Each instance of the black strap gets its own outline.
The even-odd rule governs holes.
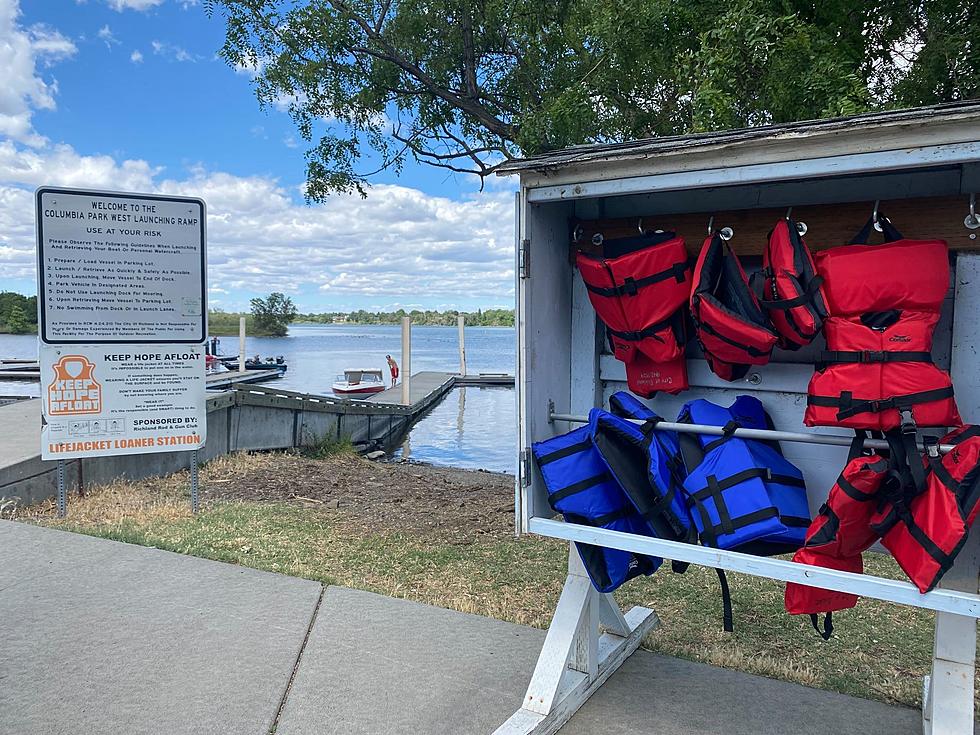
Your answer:
[[[726,423],[722,428],[723,434],[718,438],[709,442],[704,446],[703,451],[705,455],[714,449],[723,444],[733,437],[736,430],[742,426],[733,419]]]
[[[847,363],[882,363],[905,362],[924,362],[929,363],[933,362],[931,352],[925,351],[823,351],[818,362],[822,364]]]
[[[607,333],[620,339],[627,341],[641,341],[647,338],[653,338],[659,341],[664,341],[656,334],[665,328],[671,326],[675,326],[678,318],[682,310],[679,309],[665,319],[641,330],[635,331],[620,331],[611,329],[607,325]],[[683,339],[677,339],[678,343],[682,343]],[[675,327],[675,337],[677,337],[677,331]]]
[[[613,479],[608,471],[582,480],[560,489],[549,495],[549,502],[553,505],[570,496],[586,490],[602,483]]]
[[[715,568],[718,577],[721,590],[723,606],[723,630],[726,632],[733,632],[733,614],[732,601],[729,587],[727,577],[723,569]]]
[[[579,514],[566,512],[562,514],[567,522],[594,527],[601,527],[613,522],[632,516],[636,512],[630,507],[624,507],[618,510],[599,516],[591,518]]]
[[[884,399],[854,399],[851,391],[842,391],[839,397],[816,395],[809,395],[807,399],[808,405],[827,407],[836,407],[840,409],[837,414],[837,420],[843,420],[861,413],[879,413],[888,409],[907,409],[919,403],[931,402],[953,397],[953,386],[895,396]]]
[[[885,243],[903,239],[902,234],[893,226],[891,222],[881,211],[877,212],[879,225],[881,225]],[[875,223],[875,217],[871,216],[862,228],[848,244],[867,244],[870,235]]]
[[[696,325],[698,329],[702,330],[727,343],[744,351],[749,355],[753,357],[762,357],[771,354],[771,350],[763,350],[738,342],[727,336],[722,334],[707,322],[696,320]],[[755,328],[768,331],[765,327],[761,327],[757,324],[746,322]]]
[[[946,442],[952,445],[957,445],[970,438],[980,436],[980,426],[976,425],[967,425],[964,430],[951,439]]]
[[[689,493],[689,505],[693,501],[706,499],[715,495],[717,491],[722,491],[746,481],[758,477],[769,483],[799,487],[806,487],[803,480],[794,476],[775,474],[767,467],[757,467],[743,470],[718,481],[713,474],[708,477],[709,485],[697,491]],[[714,485],[711,484],[714,478]]]
[[[830,639],[833,633],[834,628],[832,622],[832,612],[827,612],[824,617],[824,625],[822,631],[819,625],[817,614],[811,614],[809,615],[811,623],[814,629],[822,639],[826,641]]]
[[[861,429],[855,429],[855,437],[851,442],[848,453],[847,462],[849,463],[854,459],[864,454],[864,444],[867,438],[867,434],[865,430]],[[840,480],[844,479],[842,472],[837,483],[840,484]]]
[[[809,282],[804,290],[797,296],[792,298],[779,300],[767,300],[763,299],[760,303],[763,309],[770,310],[781,310],[788,309],[807,304],[813,301],[813,297],[819,290],[820,286],[824,280],[822,276],[816,276]]]
[[[639,289],[673,278],[679,283],[683,283],[686,273],[691,267],[690,260],[673,264],[670,268],[639,279],[626,277],[622,285],[610,287],[595,286],[586,282],[587,289],[591,292],[603,297],[636,296]]]
[[[584,441],[573,444],[545,455],[536,458],[540,468],[550,463],[581,452],[590,448],[593,446],[591,438]]]

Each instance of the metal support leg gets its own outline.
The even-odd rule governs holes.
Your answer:
[[[934,650],[931,674],[925,677],[923,692],[923,735],[971,735],[974,731],[974,695],[975,657],[977,637],[977,619],[948,613],[936,612]],[[940,587],[976,593],[978,589],[977,569],[980,562],[980,536],[973,534],[958,556],[956,564],[947,574]]]
[[[196,449],[191,451],[191,464],[190,468],[191,478],[191,505],[192,513],[197,514],[199,507],[199,480],[198,453]]]
[[[57,486],[58,518],[65,518],[67,514],[67,499],[66,476],[66,464],[64,460],[58,460],[56,468]]]
[[[611,595],[597,592],[586,574],[574,545],[570,545],[569,570],[564,587],[521,708],[495,731],[494,735],[549,735],[558,731],[585,702],[639,646],[644,635],[660,624],[656,614],[650,609],[635,606],[624,616]]]

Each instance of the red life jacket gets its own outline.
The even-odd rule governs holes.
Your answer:
[[[659,391],[676,393],[688,387],[684,350],[686,335],[683,307],[690,292],[690,266],[684,240],[673,233],[655,232],[636,237],[604,240],[602,257],[578,251],[576,264],[588,290],[590,300],[605,327],[614,356],[625,363],[629,388],[638,395],[649,398]]]
[[[828,348],[808,386],[808,405],[803,422],[808,426],[834,425],[887,431],[899,427],[903,422],[900,412],[906,412],[904,423],[925,426],[953,426],[961,424],[949,374],[932,363],[931,351],[933,335],[950,282],[947,246],[943,240],[905,240],[887,219],[881,218],[886,242],[881,245],[865,245],[872,225],[871,219],[850,244],[816,253],[817,274],[824,279],[820,286],[829,314],[823,325]]]
[[[912,456],[911,461],[922,461],[926,472],[925,485],[921,492],[907,482],[901,492],[890,496],[871,519],[871,528],[882,537],[882,543],[891,553],[910,579],[922,593],[932,590],[952,566],[967,538],[980,506],[980,426],[964,426],[944,437],[941,443],[956,445],[941,459],[935,446],[928,448],[925,457]]]
[[[889,461],[878,455],[856,456],[849,461],[808,529],[804,546],[793,555],[794,562],[857,573],[863,573],[863,554],[879,537],[869,524],[877,506],[873,501],[889,469]],[[854,607],[858,599],[857,595],[812,587],[796,583],[787,583],[784,600],[786,609],[790,614],[809,614],[814,627],[826,640],[833,631],[831,612]],[[818,614],[826,614],[824,629],[820,630],[817,621]]]
[[[748,283],[744,269],[730,245],[717,230],[705,240],[694,269],[694,287],[690,296],[690,305],[698,340],[711,370],[722,379],[731,381],[744,377],[751,365],[762,365],[768,362],[777,338]]]
[[[772,325],[779,335],[779,346],[784,349],[795,350],[810,343],[821,330],[827,310],[819,287],[823,280],[817,273],[813,257],[804,242],[795,222],[787,218],[778,221],[769,235],[768,245],[763,254],[763,267],[758,276],[762,279],[761,295],[761,305],[767,312]]]

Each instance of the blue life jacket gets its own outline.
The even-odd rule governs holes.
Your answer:
[[[727,430],[724,436],[680,434],[681,450],[687,470],[684,487],[692,517],[704,545],[766,555],[796,550],[802,546],[810,520],[804,480],[801,471],[784,458],[777,443],[737,438],[730,433],[739,428],[773,429],[772,422],[759,400],[753,396],[741,395],[727,408],[700,399],[684,404],[677,422],[722,426]]]
[[[531,445],[547,490],[551,507],[563,515],[567,522],[643,535],[654,535],[650,526],[637,511],[611,473],[593,444],[591,425]],[[576,542],[576,547],[593,585],[601,592],[611,592],[633,577],[652,574],[663,563],[661,558]]]
[[[651,423],[640,426],[602,409],[592,409],[589,416],[592,440],[609,472],[617,481],[628,499],[644,520],[650,525],[653,535],[659,538],[696,543],[697,537],[683,494],[683,488],[672,467],[672,460],[658,440],[659,433]]]
[[[635,419],[658,421],[663,419],[651,409],[630,393],[625,391],[620,391],[611,395],[609,399],[611,413],[618,416]],[[683,478],[684,466],[681,460],[678,437],[677,433],[672,431],[656,431],[656,437],[668,459]]]

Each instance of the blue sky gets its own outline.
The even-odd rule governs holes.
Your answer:
[[[288,292],[303,310],[384,309],[410,307],[469,309],[512,304],[512,181],[496,181],[482,194],[477,180],[418,165],[407,165],[400,175],[381,173],[365,201],[355,196],[336,196],[324,205],[307,206],[302,198],[305,146],[284,109],[259,110],[248,73],[230,68],[216,56],[225,31],[220,14],[209,19],[199,1],[185,0],[0,0],[0,68],[11,69],[9,86],[0,91],[0,288],[33,294],[33,216],[29,192],[41,184],[178,193],[204,197],[209,206],[209,279],[211,306],[231,309],[245,307],[249,298],[276,289]]]

